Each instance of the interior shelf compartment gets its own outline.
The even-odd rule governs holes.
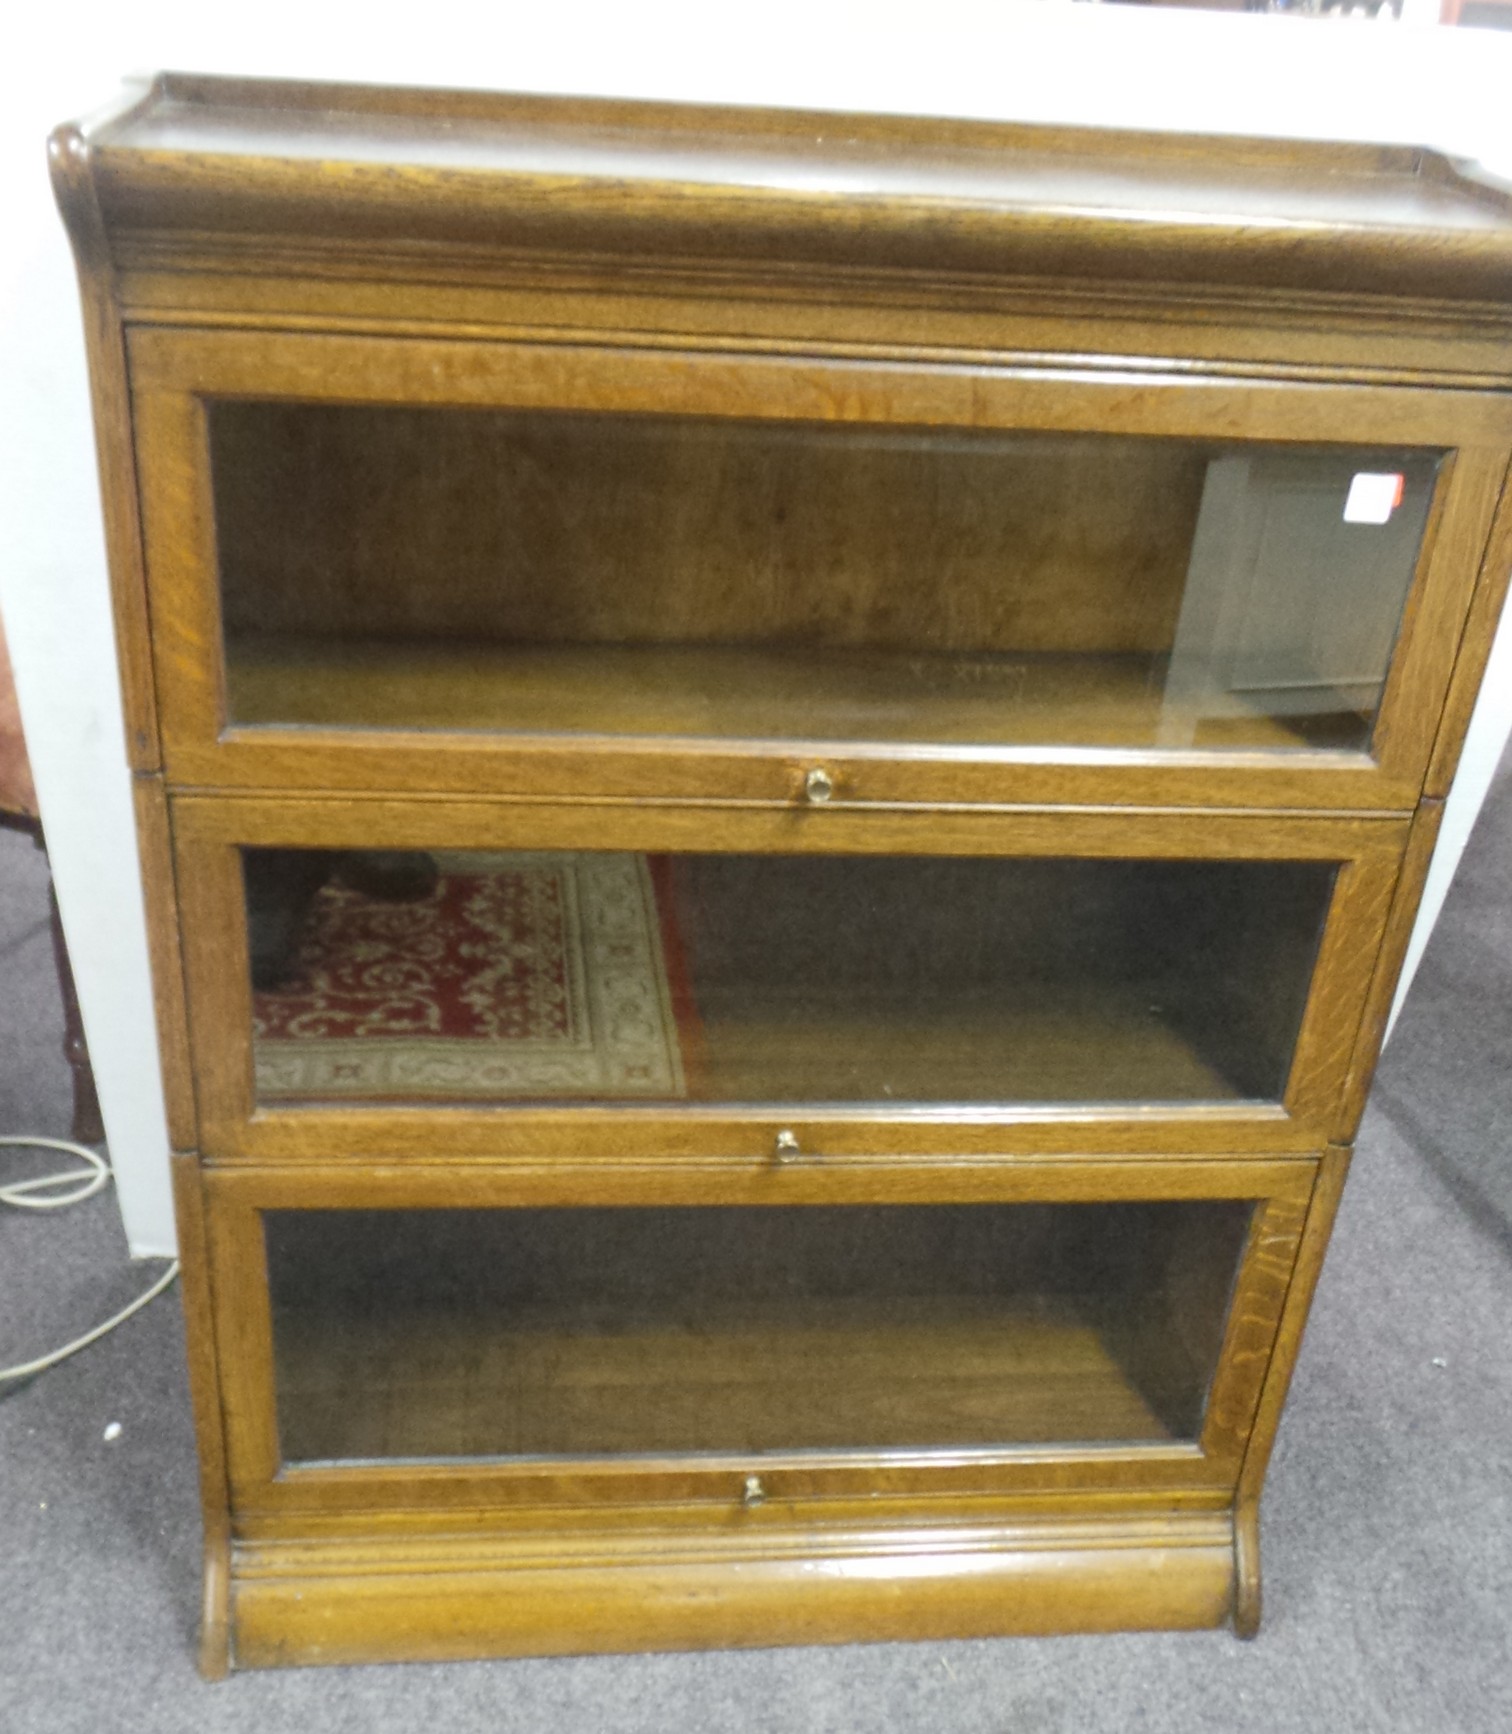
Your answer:
[[[989,745],[1366,751],[1436,484],[1440,454],[1422,449],[1227,443],[1215,440],[614,413],[358,406],[223,398],[207,406],[228,721],[234,726]],[[1389,496],[1367,514],[1356,504],[1361,485]]]
[[[618,851],[342,851],[244,849],[242,857],[253,978],[249,994],[257,1100],[265,1106],[311,1103],[666,1102],[790,1103],[1279,1101],[1284,1092],[1338,866],[1330,861],[1145,861],[924,856],[647,854]]]
[[[1246,1200],[1108,1204],[265,1212],[281,1452],[287,1462],[573,1455],[991,1450],[1015,1445],[1196,1440],[1253,1208]]]

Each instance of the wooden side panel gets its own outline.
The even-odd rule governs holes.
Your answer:
[[[1324,1141],[1338,1111],[1337,1106],[1354,1049],[1355,1036],[1400,867],[1403,832],[1394,826],[1391,849],[1368,852],[1342,865],[1298,1042],[1286,1103],[1295,1118],[1312,1132],[1314,1145]]]
[[[176,1149],[194,1148],[198,1141],[195,1082],[190,1047],[179,912],[167,797],[160,775],[137,773],[133,787],[164,1092],[171,1146]]]
[[[246,1205],[226,1206],[213,1184],[208,1188],[210,1207],[203,1230],[215,1301],[212,1323],[216,1353],[224,1374],[221,1396],[226,1454],[224,1472],[229,1494],[238,1509],[277,1474],[279,1460],[272,1341],[266,1262],[258,1213]]]
[[[199,1667],[207,1679],[223,1678],[229,1666],[230,1534],[230,1497],[215,1322],[217,1311],[207,1240],[201,1170],[196,1156],[177,1152],[172,1158],[172,1176],[180,1253],[180,1278],[183,1300],[191,1399],[198,1450],[204,1561]]]
[[[1454,663],[1455,653],[1474,594],[1477,574],[1507,470],[1508,454],[1506,446],[1467,446],[1453,455],[1448,481],[1441,486],[1425,548],[1424,569],[1409,596],[1376,731],[1375,750],[1383,768],[1420,781],[1426,773]]]
[[[137,383],[134,404],[138,449],[143,467],[141,501],[147,580],[151,591],[155,628],[150,650],[161,707],[163,747],[170,777],[174,777],[179,743],[193,740],[210,746],[220,733],[224,707],[213,504],[206,455],[204,407],[196,397],[145,391]]]
[[[55,193],[70,231],[79,275],[102,502],[130,764],[134,770],[157,770],[161,757],[151,656],[150,625],[138,508],[137,473],[132,434],[126,341],[115,290],[114,268],[94,182],[90,144],[80,127],[60,127],[48,144]]]
[[[1508,476],[1479,567],[1479,574],[1458,651],[1426,781],[1426,794],[1431,797],[1446,796],[1451,786],[1512,577],[1512,473]]]
[[[1204,1451],[1241,1462],[1256,1414],[1298,1248],[1306,1207],[1297,1198],[1275,1197],[1262,1202],[1255,1211],[1239,1277],[1230,1305],[1228,1323],[1219,1359],[1220,1373],[1212,1390],[1203,1438]]]
[[[1352,1140],[1358,1128],[1385,1035],[1400,972],[1411,937],[1443,815],[1443,798],[1424,799],[1415,818],[1390,907],[1378,928],[1374,970],[1355,1041],[1332,1139],[1339,1142]]]
[[[1335,1146],[1323,1154],[1273,1353],[1240,1474],[1235,1505],[1235,1539],[1236,1555],[1234,1625],[1239,1636],[1252,1637],[1258,1632],[1261,1615],[1261,1582],[1259,1544],[1259,1502],[1266,1471],[1350,1161],[1351,1150]]]

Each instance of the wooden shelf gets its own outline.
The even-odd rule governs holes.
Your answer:
[[[1154,747],[1169,715],[1162,699],[1165,657],[1137,655],[926,656],[903,653],[697,645],[521,646],[237,636],[227,648],[228,712],[233,725],[386,731],[512,732],[974,744]],[[1277,718],[1258,714],[1193,722],[1188,744],[1212,748],[1283,749],[1359,746],[1362,722],[1355,714]]]
[[[292,1461],[572,1454],[977,1447],[1021,1443],[1167,1440],[1175,1436],[1159,1410],[1181,1394],[1189,1411],[1200,1388],[1195,1371],[1185,1367],[1185,1389],[1153,1403],[1088,1314],[1096,1303],[1071,1300],[871,1299],[857,1303],[809,1296],[696,1305],[675,1318],[618,1307],[535,1306],[492,1318],[484,1311],[409,1310],[381,1298],[371,1311],[290,1319],[279,1335],[280,1423],[285,1456]]]
[[[1059,1103],[1072,1104],[1232,1102],[1250,1099],[1219,1062],[1132,991],[1036,989],[1013,1004],[1006,993],[974,1017],[961,1005],[859,1008],[842,1004],[787,1009],[755,1000],[723,1016],[704,1018],[681,1058],[687,1087],[681,1099],[738,1103]],[[311,1097],[281,1086],[259,1094],[264,1106],[310,1101],[449,1104],[488,1100],[666,1100],[640,1092],[625,1096],[577,1090],[544,1099],[539,1092],[475,1086],[465,1081],[424,1094],[398,1085],[375,1092],[348,1085]]]
[[[757,999],[701,1020],[701,1053],[690,1068],[697,1095],[713,1101],[1054,1102],[1072,1103],[1234,1101],[1244,1094],[1210,1054],[1131,988],[1068,984],[1064,987],[1004,982],[1001,994],[973,1005],[906,1005],[786,1007]]]

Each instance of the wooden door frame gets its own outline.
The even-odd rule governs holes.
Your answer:
[[[1346,1110],[1344,1089],[1409,831],[1407,821],[1387,818],[1065,812],[987,813],[959,810],[927,816],[890,810],[725,808],[314,797],[177,795],[171,804],[201,1148],[218,1160],[280,1161],[318,1159],[517,1160],[588,1155],[608,1163],[664,1156],[739,1165],[770,1162],[778,1131],[795,1130],[806,1162],[885,1164],[902,1176],[919,1167],[1066,1151],[1169,1153],[1312,1151],[1326,1145]],[[1339,862],[1338,871],[1284,1099],[1269,1103],[926,1105],[912,1107],[706,1104],[398,1107],[257,1105],[253,1099],[248,947],[239,855],[240,846],[359,848],[395,848],[835,853]]]
[[[840,788],[868,800],[1215,806],[1408,811],[1418,799],[1512,447],[1512,398],[1491,391],[1205,377],[1201,374],[801,357],[641,347],[607,333],[601,345],[233,331],[148,326],[131,329],[129,347],[156,681],[167,775],[176,786],[384,789],[566,796],[794,800],[806,765],[821,757]],[[369,405],[531,408],[1088,433],[1218,440],[1420,445],[1446,452],[1370,750],[1231,750],[609,736],[463,733],[235,725],[226,713],[206,404],[219,396]]]
[[[886,1180],[853,1172],[839,1179],[785,1169],[754,1180],[667,1163],[641,1165],[634,1173],[606,1172],[600,1165],[551,1162],[530,1167],[370,1165],[358,1180],[341,1164],[264,1168],[206,1165],[201,1173],[231,1503],[239,1518],[383,1510],[401,1526],[439,1508],[536,1510],[557,1507],[620,1508],[728,1507],[750,1468],[749,1455],[607,1457],[562,1461],[538,1458],[285,1465],[279,1449],[271,1306],[262,1225],[264,1210],[464,1209],[616,1206],[861,1204],[897,1201]],[[1109,1201],[1250,1200],[1257,1204],[1242,1253],[1200,1436],[1195,1442],[1078,1445],[1073,1443],[948,1452],[868,1450],[761,1454],[763,1479],[785,1499],[848,1504],[890,1497],[901,1501],[1088,1494],[1189,1494],[1227,1504],[1237,1484],[1280,1325],[1318,1168],[1312,1156],[1252,1160],[1042,1160],[1003,1164],[977,1174],[969,1197],[976,1203],[1105,1203]],[[966,1194],[949,1181],[915,1185],[911,1203],[962,1202]]]

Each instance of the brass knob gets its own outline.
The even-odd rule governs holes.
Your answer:
[[[789,1129],[783,1129],[777,1132],[774,1143],[775,1158],[780,1162],[796,1156],[800,1153],[800,1144],[797,1135]]]
[[[812,803],[823,803],[829,801],[834,794],[835,784],[831,775],[823,766],[817,766],[808,770],[804,780],[803,791],[807,800]]]
[[[758,1475],[750,1474],[745,1477],[742,1498],[743,1503],[748,1509],[764,1503],[767,1496],[761,1479]]]

